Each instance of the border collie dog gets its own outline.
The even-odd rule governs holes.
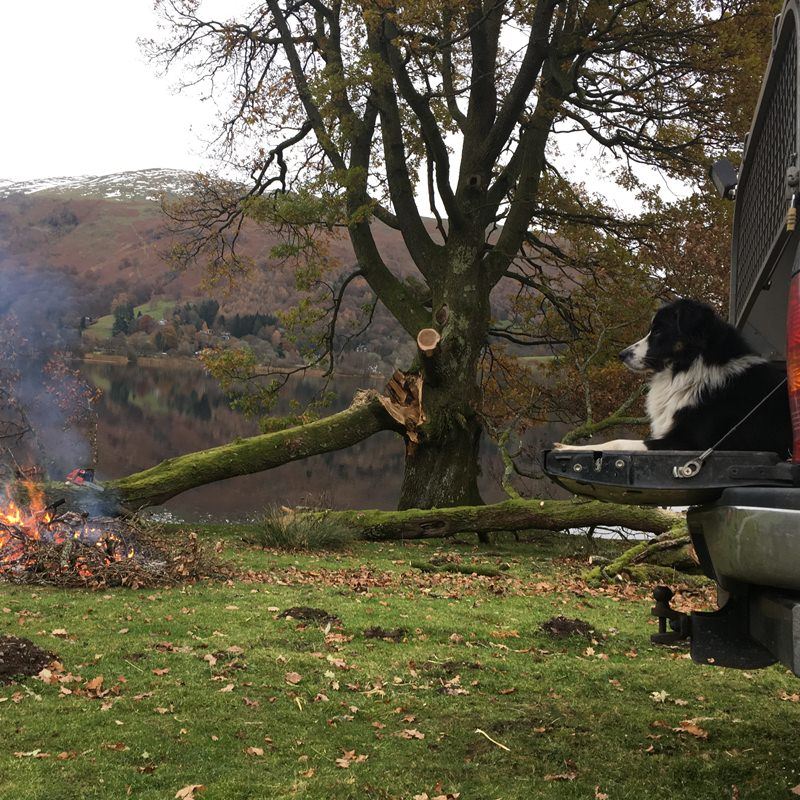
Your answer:
[[[650,438],[645,440],[619,440],[584,446],[556,444],[555,449],[600,451],[609,450],[675,450],[702,451],[709,449],[776,452],[783,458],[789,456],[792,445],[792,429],[786,387],[782,385],[787,373],[754,353],[734,327],[722,320],[709,306],[693,300],[681,299],[663,307],[656,313],[649,332],[644,338],[624,349],[619,355],[627,368],[651,376],[645,405],[650,424]]]

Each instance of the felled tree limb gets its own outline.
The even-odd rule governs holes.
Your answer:
[[[399,511],[336,511],[322,512],[328,520],[357,530],[359,538],[374,540],[435,538],[451,536],[463,532],[485,533],[495,531],[511,531],[533,529],[557,531],[586,527],[593,525],[618,526],[640,531],[663,534],[682,522],[680,515],[658,509],[607,503],[595,501],[555,500],[509,500],[504,502],[482,506],[469,506],[426,510],[414,509]]]
[[[146,470],[106,483],[105,488],[120,504],[134,509],[160,504],[189,489],[232,477],[264,471],[289,462],[348,447],[384,430],[397,430],[398,426],[388,414],[376,392],[359,392],[348,408],[336,414],[305,424],[279,431],[237,440],[227,444],[169,459]]]
[[[679,519],[669,530],[661,534],[654,540],[641,542],[625,551],[616,559],[605,565],[599,565],[586,574],[586,579],[591,583],[599,583],[605,580],[614,579],[628,568],[647,562],[655,556],[658,561],[658,556],[667,550],[675,550],[690,547],[690,541],[684,522]]]

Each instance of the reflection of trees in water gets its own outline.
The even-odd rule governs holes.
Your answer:
[[[114,403],[124,405],[128,405],[130,396],[130,388],[128,384],[124,379],[118,378],[112,378],[108,394],[109,400]]]
[[[89,380],[109,386],[104,402],[128,407],[143,406],[153,413],[188,415],[204,422],[217,418],[217,411],[232,413],[229,402],[215,380],[198,369],[188,368],[176,369],[127,365],[91,365],[85,371]],[[276,408],[276,414],[283,415],[295,409],[297,403],[302,408],[316,399],[323,385],[322,379],[308,377],[290,382]],[[369,381],[345,378],[326,388],[332,399],[327,409],[331,412],[342,410],[349,405],[356,391],[369,385]]]
[[[100,476],[115,477],[134,472],[171,457],[258,433],[257,423],[232,410],[215,381],[198,370],[112,365],[92,365],[85,373],[109,388],[99,403],[98,447]],[[187,516],[209,514],[220,517],[234,518],[256,514],[272,503],[290,505],[326,503],[339,508],[395,508],[403,474],[404,448],[401,438],[387,431],[345,450],[323,454],[260,474],[224,481],[185,493],[168,504],[175,513]],[[482,489],[487,500],[502,499],[497,476],[502,469],[494,447],[485,442],[482,451],[483,474]],[[290,384],[294,392],[286,394],[275,413],[284,414],[291,410],[290,400],[306,404],[320,388],[319,380],[308,379]],[[343,378],[330,388],[334,396],[330,412],[347,407],[356,391],[368,385],[365,380]]]
[[[207,393],[203,392],[201,396],[194,387],[188,395],[180,394],[173,390],[170,394],[167,403],[168,408],[179,413],[188,415],[200,420],[209,421],[212,417],[212,404]],[[220,402],[215,402],[215,407],[222,405]]]

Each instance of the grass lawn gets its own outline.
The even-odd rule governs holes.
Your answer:
[[[133,314],[138,315],[139,311],[143,315],[149,315],[158,321],[166,316],[175,306],[175,300],[170,300],[158,299],[136,307]],[[86,335],[95,339],[102,340],[111,338],[114,319],[113,313],[96,319],[98,320],[86,330]]]
[[[49,684],[35,678],[0,687],[0,799],[126,798],[164,800],[188,785],[201,784],[200,800],[283,798],[503,798],[647,799],[784,798],[800,780],[797,737],[800,683],[780,667],[749,673],[693,665],[682,650],[651,647],[647,591],[619,585],[596,593],[575,578],[588,560],[584,541],[547,538],[525,544],[494,545],[482,551],[470,544],[447,546],[467,563],[509,567],[500,578],[423,573],[408,564],[435,555],[438,544],[358,544],[340,554],[294,555],[261,550],[241,543],[242,527],[201,530],[202,535],[225,540],[222,556],[241,567],[242,578],[165,590],[82,591],[0,584],[0,633],[27,637],[56,653],[75,681]],[[592,625],[595,636],[554,639],[539,626],[555,615],[581,618]],[[294,606],[316,606],[341,619],[341,628],[281,618],[278,613]],[[374,626],[407,630],[401,642],[367,638],[363,631]],[[708,603],[708,591],[699,590],[684,600]]]

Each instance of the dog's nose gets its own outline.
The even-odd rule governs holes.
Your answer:
[[[624,362],[627,358],[629,353],[630,348],[626,348],[619,352],[618,356],[620,360]]]

